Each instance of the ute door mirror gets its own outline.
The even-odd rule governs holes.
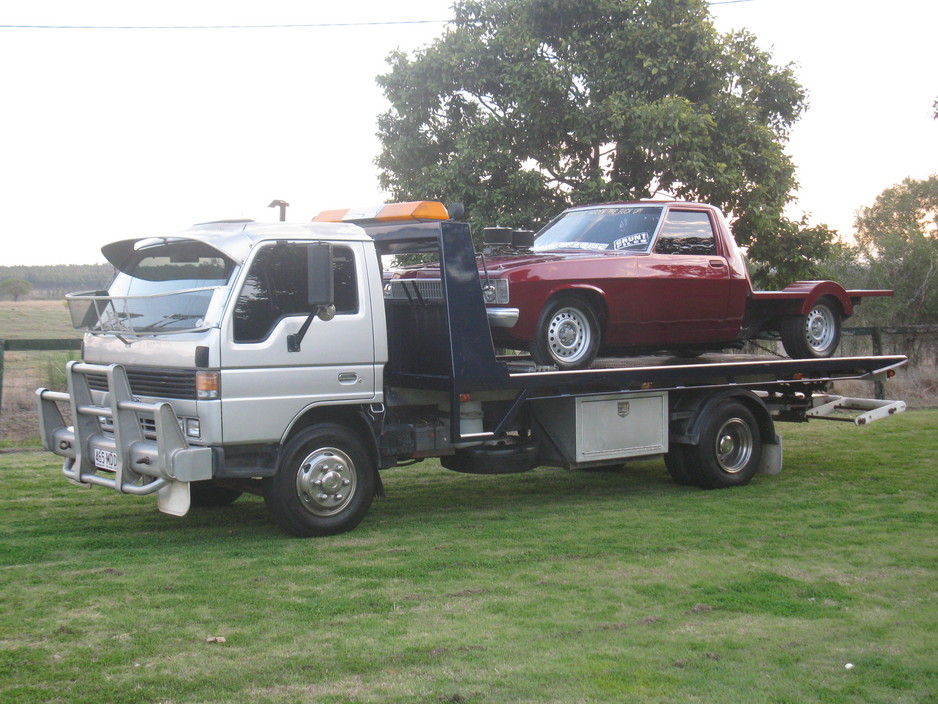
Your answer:
[[[336,310],[334,302],[333,263],[332,247],[329,243],[317,242],[307,245],[307,301],[310,308],[310,312],[300,329],[295,334],[287,335],[287,346],[289,352],[299,352],[304,338],[314,317],[318,317],[324,321],[329,321],[335,316]]]

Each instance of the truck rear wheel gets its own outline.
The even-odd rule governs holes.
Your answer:
[[[333,424],[319,424],[299,431],[284,447],[277,472],[269,486],[265,498],[268,509],[275,522],[287,532],[300,537],[308,537],[332,535],[352,530],[363,519],[371,504],[375,491],[375,469],[363,444],[357,435],[344,426]]]
[[[675,483],[682,485],[697,485],[699,482],[693,465],[688,463],[685,454],[686,450],[685,446],[677,444],[670,444],[668,453],[664,457],[665,464],[668,471]]]
[[[699,444],[685,447],[684,461],[690,465],[693,477],[703,488],[724,488],[747,485],[756,473],[760,464],[762,445],[759,426],[753,414],[744,404],[737,401],[727,401],[714,408],[704,420],[699,435]]]
[[[832,356],[839,344],[841,335],[841,315],[836,305],[827,300],[822,299],[815,304],[807,314],[782,318],[780,329],[783,346],[789,357],[801,359],[824,358]]]

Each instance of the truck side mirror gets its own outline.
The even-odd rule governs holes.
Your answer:
[[[310,308],[310,313],[297,333],[287,336],[287,347],[289,352],[299,352],[304,338],[314,317],[318,317],[324,321],[331,320],[335,315],[333,276],[333,262],[332,247],[329,243],[318,242],[307,245],[307,302]]]
[[[307,246],[307,281],[308,303],[313,310],[322,307],[334,305],[332,245],[328,243],[316,242]]]

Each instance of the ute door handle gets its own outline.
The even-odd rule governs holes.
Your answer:
[[[338,374],[338,379],[339,383],[344,384],[353,384],[360,381],[357,373],[351,372],[346,372]]]
[[[725,264],[724,260],[720,259],[712,259],[708,262],[712,268],[724,268]]]

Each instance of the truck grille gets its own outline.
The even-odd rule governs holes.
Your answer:
[[[196,396],[195,370],[186,370],[159,368],[143,368],[127,367],[126,370],[132,393],[138,396],[195,400]],[[107,392],[108,388],[106,374],[86,374],[90,388],[94,390]]]

